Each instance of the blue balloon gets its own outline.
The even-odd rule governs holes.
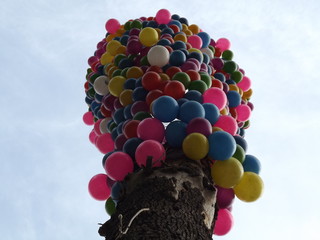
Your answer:
[[[208,33],[204,32],[200,32],[197,34],[202,40],[202,47],[200,48],[205,48],[209,46],[211,39]]]
[[[136,86],[135,87],[136,83],[136,79],[134,78],[129,78],[129,80],[128,78],[124,84],[124,89],[129,89],[134,90]]]
[[[253,172],[257,174],[261,173],[260,172],[261,166],[260,162],[255,156],[251,155],[246,155],[243,164],[242,163],[245,172]]]
[[[241,102],[241,97],[239,93],[235,91],[228,91],[226,95],[227,95],[227,98],[229,103],[229,107],[233,107],[232,108],[239,106]]]
[[[111,132],[111,136],[113,141],[115,141],[115,140],[118,136],[117,127],[114,127]]]
[[[203,103],[203,97],[202,95],[199,91],[195,90],[190,90],[185,94],[184,98],[189,99],[187,100],[192,100],[196,101],[200,103]]]
[[[124,109],[124,116],[126,120],[134,118],[133,117],[131,113],[131,108],[133,104],[131,104],[127,105]]]
[[[118,109],[114,112],[114,113],[112,117],[114,120],[114,121],[117,125],[124,121],[125,121],[124,112],[124,108],[120,108]]]
[[[123,35],[120,39],[120,43],[125,46],[127,45],[129,37],[129,35]]]
[[[155,117],[156,118],[163,122],[170,122],[177,118],[179,111],[179,106],[176,100],[173,98],[169,96],[161,96],[153,102],[152,106],[152,110],[153,114]]]
[[[148,93],[148,91],[142,87],[136,87],[133,92],[132,95],[133,100],[136,101],[145,101],[146,97]]]
[[[167,27],[168,28],[164,28],[161,30],[161,34],[170,34],[172,37],[174,34],[174,32],[171,28]]]
[[[175,66],[180,66],[186,61],[186,57],[184,53],[183,52],[179,50],[177,50],[173,51],[170,55],[169,62],[170,65]]]
[[[116,203],[120,200],[121,197],[124,193],[124,187],[122,183],[117,181],[117,182],[114,183],[111,189],[111,196],[112,200]]]
[[[241,146],[244,150],[246,153],[247,149],[247,143],[245,139],[243,137],[239,136],[234,136],[234,138],[237,144]]]
[[[157,43],[157,45],[167,46],[171,45],[171,42],[167,39],[163,38],[165,39],[160,39]]]
[[[183,41],[177,40],[179,41],[175,41],[171,46],[173,50],[175,50],[186,49],[186,45]]]
[[[181,98],[177,100],[178,106],[179,104],[179,108],[183,103],[190,101],[189,100],[185,98]]]
[[[213,125],[218,121],[220,114],[220,112],[216,105],[215,105],[211,103],[204,103],[203,106],[205,110],[205,118]]]
[[[182,25],[180,21],[178,21],[179,17],[178,19],[170,21],[168,25],[171,26],[169,25],[174,25],[178,26],[181,31],[182,29]]]
[[[227,132],[223,131],[218,131],[209,135],[208,139],[209,143],[209,151],[208,155],[213,159],[216,160],[226,160],[232,157],[236,150],[236,143],[232,135]]]
[[[203,57],[202,53],[196,52],[191,52],[190,54],[189,52],[188,59],[193,58],[198,60],[200,64],[201,63],[203,62]]]
[[[187,128],[187,124],[181,121],[173,121],[166,127],[165,134],[165,138],[168,144],[173,147],[181,147],[184,139],[187,135],[186,128]]]
[[[214,77],[215,78],[221,81],[221,82],[225,82],[226,80],[225,76],[223,75],[225,74],[220,73],[216,73],[213,75]]]
[[[180,107],[179,119],[184,122],[188,123],[193,119],[199,117],[205,118],[205,111],[202,105],[198,102],[192,100],[182,104]]]
[[[143,142],[143,140],[139,138],[131,138],[129,139],[124,143],[123,148],[123,152],[124,152],[131,156],[132,159],[135,159],[135,154],[136,150],[139,145],[139,144]]]

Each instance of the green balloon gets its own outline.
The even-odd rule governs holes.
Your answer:
[[[137,120],[141,121],[146,118],[150,118],[153,117],[149,114],[151,113],[140,111],[142,112],[138,112],[133,116],[133,120]]]
[[[243,78],[243,74],[239,71],[234,71],[231,75],[231,79],[235,81],[237,83],[239,83],[242,79]]]
[[[111,216],[115,211],[116,210],[116,206],[114,202],[110,196],[105,203],[105,209],[107,213]]]
[[[143,67],[145,65],[148,66],[150,65],[148,61],[147,56],[145,56],[141,58],[140,63]]]
[[[134,28],[141,29],[142,27],[142,22],[138,20],[135,20],[131,22],[130,27],[130,28]]]
[[[126,74],[129,68],[130,67],[128,67],[124,68],[121,72],[121,76],[126,77]]]
[[[201,80],[205,82],[208,88],[210,88],[212,84],[212,80],[209,74],[204,72],[200,72],[200,74]]]
[[[242,163],[244,162],[245,156],[245,152],[243,148],[239,145],[237,144],[235,153],[234,154],[232,157],[237,159],[238,160]]]
[[[122,69],[115,69],[117,70],[113,71],[111,79],[112,78],[116,76],[121,76],[121,73]]]
[[[185,87],[187,89],[191,81],[191,80],[188,74],[184,72],[178,72],[173,76],[172,80],[176,80],[182,83]]]
[[[233,52],[229,50],[225,50],[222,54],[222,58],[225,60],[232,60],[233,58]]]
[[[196,90],[203,94],[208,88],[207,84],[202,80],[194,80],[196,81],[191,81],[191,83],[189,85],[188,89],[191,90]]]
[[[131,22],[133,21],[129,21],[125,23],[124,28],[126,30],[130,30],[131,28]]]
[[[237,67],[237,64],[233,61],[226,61],[224,64],[223,69],[224,71],[231,74],[232,73],[235,71],[236,71]]]

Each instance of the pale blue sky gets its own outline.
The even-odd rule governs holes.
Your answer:
[[[253,84],[254,95],[252,99],[255,106],[246,138],[249,145],[248,153],[257,156],[263,165],[261,175],[265,182],[264,196],[255,203],[244,203],[237,200],[233,210],[235,225],[229,234],[215,239],[230,240],[238,239],[253,240],[288,239],[295,240],[302,239],[319,240],[318,228],[320,224],[319,190],[320,174],[319,147],[320,99],[319,76],[320,49],[319,45],[320,33],[320,1],[221,1],[135,1],[78,1],[2,0],[0,7],[0,70],[1,76],[0,117],[0,192],[0,227],[1,239],[45,240],[71,239],[84,240],[102,239],[97,235],[98,223],[108,219],[103,207],[104,203],[93,200],[87,192],[87,183],[94,174],[102,172],[101,161],[102,155],[89,143],[88,136],[91,129],[82,123],[82,115],[86,110],[83,87],[88,58],[105,34],[104,23],[110,18],[116,18],[122,23],[129,19],[144,16],[154,16],[159,9],[164,8],[187,18],[189,22],[197,24],[214,38],[227,37],[231,42],[236,62],[245,69]]]

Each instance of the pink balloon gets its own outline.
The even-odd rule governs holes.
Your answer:
[[[110,33],[112,34],[118,32],[116,31],[120,28],[120,24],[118,20],[114,19],[110,19],[106,22],[105,26],[106,30]]]
[[[226,209],[220,209],[218,212],[218,216],[215,225],[214,230],[214,234],[218,236],[222,236],[228,233],[231,229],[233,225],[234,221],[233,222],[233,217],[230,211]]]
[[[243,76],[242,80],[238,83],[237,84],[238,88],[239,87],[245,92],[249,90],[251,86],[251,81],[247,76]]]
[[[197,49],[201,49],[203,43],[201,37],[200,37],[197,35],[192,35],[188,37],[187,42],[191,44],[192,47]]]
[[[87,125],[93,125],[94,123],[94,117],[91,111],[87,111],[89,112],[84,113],[83,118],[83,122]]]
[[[217,109],[221,110],[226,106],[227,102],[227,98],[225,92],[219,88],[215,87],[214,87],[207,89],[203,94],[203,103],[210,103],[214,104],[219,108]]]
[[[107,184],[107,175],[105,174],[98,174],[94,176],[93,176],[89,182],[88,186],[88,190],[90,194],[94,199],[98,200],[103,201],[109,198],[110,194],[110,189]]]
[[[241,122],[243,122],[247,121],[250,117],[251,113],[251,109],[248,105],[244,104],[242,104],[240,105],[235,108],[237,115],[237,120]]]
[[[147,140],[143,142],[137,147],[135,154],[136,161],[139,166],[146,166],[146,162],[148,157],[152,157],[152,160],[153,166],[161,166],[161,161],[164,161],[166,157],[166,153],[164,148],[162,144],[157,141],[153,140]]]
[[[170,22],[171,18],[171,12],[170,14],[169,10],[165,9],[160,9],[157,13],[155,19],[158,24],[168,24]]]
[[[226,38],[221,38],[217,40],[215,47],[221,50],[222,53],[224,51],[230,49],[231,44],[229,40]]]
[[[120,152],[115,152],[108,156],[105,163],[105,169],[108,176],[112,179],[116,181],[122,181],[128,173],[129,173],[133,172],[134,166],[133,161],[129,155],[123,152],[118,151]]]
[[[163,141],[165,133],[165,129],[163,123],[159,120],[155,118],[146,118],[140,122],[137,129],[137,133],[138,137],[144,140],[148,140],[150,139],[155,140],[161,143]]]
[[[89,139],[92,144],[95,144],[97,136],[94,130],[92,130],[89,135]]]
[[[236,120],[232,117],[227,115],[221,115],[218,120],[213,126],[216,127],[218,127],[234,136],[236,134],[238,127]]]
[[[198,117],[199,118],[195,118],[190,121],[187,126],[187,134],[190,134],[195,132],[203,134],[203,135],[208,136],[212,133],[212,128],[211,124],[208,120],[204,118]]]
[[[234,190],[232,188],[228,188],[228,189],[217,186],[215,186],[217,190],[217,204],[220,210],[221,209],[230,207],[233,202],[233,201],[235,197]]]
[[[98,136],[102,134],[100,130],[100,124],[102,120],[103,119],[101,119],[97,120],[94,124],[94,130],[96,134],[97,136],[98,134]]]
[[[114,143],[113,141],[110,133],[106,133],[97,137],[96,142],[96,146],[99,150],[101,153],[105,154],[114,150]]]

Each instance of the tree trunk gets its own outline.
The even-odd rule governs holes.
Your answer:
[[[206,159],[199,161],[190,160],[180,156],[180,157],[175,156],[174,160],[167,160],[160,168],[154,168],[148,167],[127,176],[123,182],[124,190],[123,194],[116,207],[116,211],[107,222],[102,225],[99,230],[99,234],[109,240],[114,240],[118,239],[125,240],[148,240],[157,239],[176,240],[180,239],[187,240],[211,240],[214,225],[216,217],[216,193],[209,170],[210,161]]]

